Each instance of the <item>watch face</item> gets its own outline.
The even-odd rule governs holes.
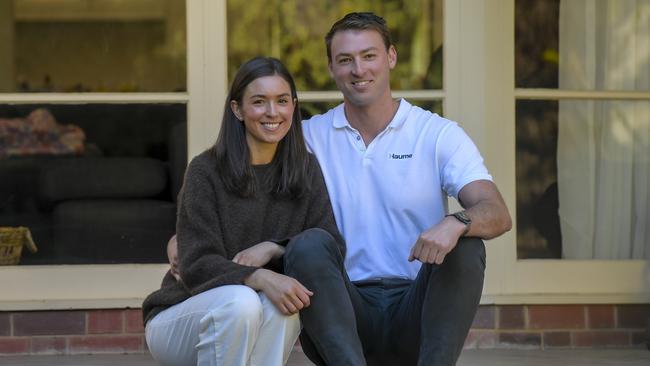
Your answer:
[[[471,219],[467,216],[465,212],[461,211],[461,212],[454,213],[454,216],[460,221],[466,224],[467,224],[471,223]]]

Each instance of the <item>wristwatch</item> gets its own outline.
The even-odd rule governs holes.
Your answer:
[[[454,212],[456,213],[445,215],[447,216],[451,216],[455,217],[455,218],[466,226],[464,231],[461,236],[465,235],[469,232],[470,228],[472,222],[470,218],[466,213],[465,211],[461,211],[457,212]]]

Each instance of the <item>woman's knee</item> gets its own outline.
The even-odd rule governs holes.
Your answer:
[[[228,291],[222,291],[219,295],[220,299],[215,299],[216,301],[210,305],[202,321],[219,319],[219,322],[225,322],[235,324],[248,324],[256,326],[262,323],[263,315],[263,306],[257,292],[247,286],[239,285],[234,285],[230,286],[221,286]]]

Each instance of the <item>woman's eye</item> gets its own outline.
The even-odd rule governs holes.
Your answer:
[[[281,99],[277,102],[280,104],[287,104],[288,102],[289,101],[285,99]]]
[[[264,103],[264,101],[260,99],[256,100],[254,100],[253,103],[255,105],[260,105]]]

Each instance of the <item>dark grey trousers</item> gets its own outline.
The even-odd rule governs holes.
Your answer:
[[[318,365],[454,365],[460,354],[480,301],[485,269],[485,250],[483,242],[476,238],[462,238],[452,252],[448,254],[441,265],[424,264],[415,280],[391,279],[351,282],[344,268],[343,257],[332,236],[323,230],[310,229],[295,237],[288,245],[284,257],[285,273],[297,279],[315,294],[311,297],[311,305],[300,313],[303,329],[300,338],[303,349],[310,360]]]

